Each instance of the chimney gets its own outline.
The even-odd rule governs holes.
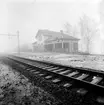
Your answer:
[[[61,36],[62,40],[63,38],[63,30],[60,30]]]
[[[63,30],[60,30],[60,33],[63,34]]]

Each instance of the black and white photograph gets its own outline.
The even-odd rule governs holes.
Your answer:
[[[104,0],[0,0],[0,105],[104,105]]]

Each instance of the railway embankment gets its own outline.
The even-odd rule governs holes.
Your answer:
[[[16,58],[18,60],[14,60],[10,63],[10,62],[8,63],[12,66],[10,67],[18,68],[17,71],[18,71],[22,74],[23,74],[28,78],[30,79],[28,80],[34,81],[35,85],[42,88],[54,96],[58,100],[60,100],[60,104],[63,105],[102,105],[104,103],[103,99],[104,101],[103,97],[99,96],[97,96],[94,92],[93,94],[90,90],[90,92],[85,89],[81,88],[82,87],[84,86],[82,84],[80,88],[78,87],[79,88],[71,87],[71,89],[69,85],[69,88],[65,87],[65,89],[62,85],[64,84],[57,84],[53,82],[50,80],[45,79],[43,75],[43,78],[41,75],[43,72],[44,71],[45,74],[45,71],[43,70],[40,70],[42,66],[42,64],[36,61],[33,65],[32,63],[33,61],[30,63],[31,62],[27,60],[26,63],[27,64],[23,63],[24,64],[21,63],[26,61],[21,58],[21,59],[17,57]],[[14,62],[13,61],[17,61],[17,64]],[[35,65],[37,69],[35,71]],[[14,56],[13,59],[15,59],[15,58]],[[20,62],[18,62],[19,59]],[[25,66],[23,67],[23,64]],[[32,69],[30,68],[33,67]],[[26,65],[26,69],[25,67]],[[20,70],[19,68],[20,66]],[[32,66],[29,66],[30,65]],[[34,68],[33,66],[34,65]],[[50,67],[51,69],[51,66]],[[70,84],[70,81],[69,82]]]
[[[56,105],[58,104],[58,100],[55,99],[52,95],[45,91],[41,88],[35,85],[27,78],[19,72],[16,70],[12,68],[12,66],[8,65],[11,63],[7,61],[4,61],[4,60],[0,58],[0,105]]]

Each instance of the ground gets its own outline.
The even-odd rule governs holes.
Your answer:
[[[22,75],[18,72],[12,69],[12,68],[5,64],[1,61],[0,62],[0,105],[57,105],[57,102],[54,97],[39,87],[35,86],[30,82],[29,81],[26,77]]]
[[[17,72],[7,65],[6,65],[1,62],[0,63],[0,105],[102,105],[104,104],[104,100],[102,103],[102,97],[98,96],[95,94],[90,92],[85,95],[82,95],[84,94],[77,92],[81,89],[79,88],[74,88],[68,89],[61,87],[60,89],[61,84],[56,86],[57,85],[52,84],[52,82],[47,82],[43,81],[43,78],[38,77],[40,82],[37,84],[41,84],[38,86],[34,86],[34,84],[29,82],[29,80],[18,72]],[[48,60],[53,62],[53,61],[61,63],[65,63],[65,58],[69,60],[71,63],[71,59],[74,63],[75,61],[78,62],[76,58],[80,57],[79,58],[78,60],[81,61],[81,56],[75,55],[64,54],[54,53],[55,54],[49,53],[35,53],[30,54],[22,53],[18,55],[24,57],[25,57],[33,59],[44,60]],[[96,61],[103,59],[103,58],[98,57],[98,60],[97,57],[91,58],[91,56],[83,56],[82,59],[82,61],[87,61],[88,63],[88,59],[90,61],[94,59]],[[45,87],[47,87],[48,90],[49,88],[51,92],[55,94],[58,98],[57,99],[56,100],[54,96],[43,90],[45,88],[41,88],[42,86]],[[61,97],[61,101],[57,100],[60,96]],[[61,62],[59,62],[60,60],[61,58]],[[67,64],[69,63],[68,61]],[[35,78],[34,81],[36,80]],[[64,104],[59,104],[62,103]],[[69,59],[70,57],[70,61]],[[42,83],[44,82],[44,84]]]
[[[85,55],[69,54],[55,53],[51,53],[47,52],[49,53],[43,52],[45,53],[41,52],[43,53],[39,52],[41,53],[20,53],[19,56],[26,57],[31,59],[46,60],[47,60],[51,62],[61,63],[62,65],[66,65],[76,67],[90,68],[91,69],[100,70],[104,71],[104,56],[102,55]]]

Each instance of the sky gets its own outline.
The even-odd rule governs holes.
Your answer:
[[[99,4],[101,0],[1,0],[0,3],[0,34],[9,34],[17,35],[17,31],[19,31],[20,39],[20,43],[21,45],[25,43],[33,43],[35,40],[35,36],[39,28],[40,29],[47,29],[55,31],[59,31],[63,29],[63,27],[64,23],[68,22],[73,25],[74,25],[78,24],[79,20],[79,18],[85,14],[92,18],[96,21],[98,22],[100,21],[99,10]],[[0,45],[1,51],[6,51],[9,49],[11,49],[17,46],[17,37],[15,36],[9,37],[9,38],[5,35],[6,36],[1,35],[3,36],[0,36]]]

